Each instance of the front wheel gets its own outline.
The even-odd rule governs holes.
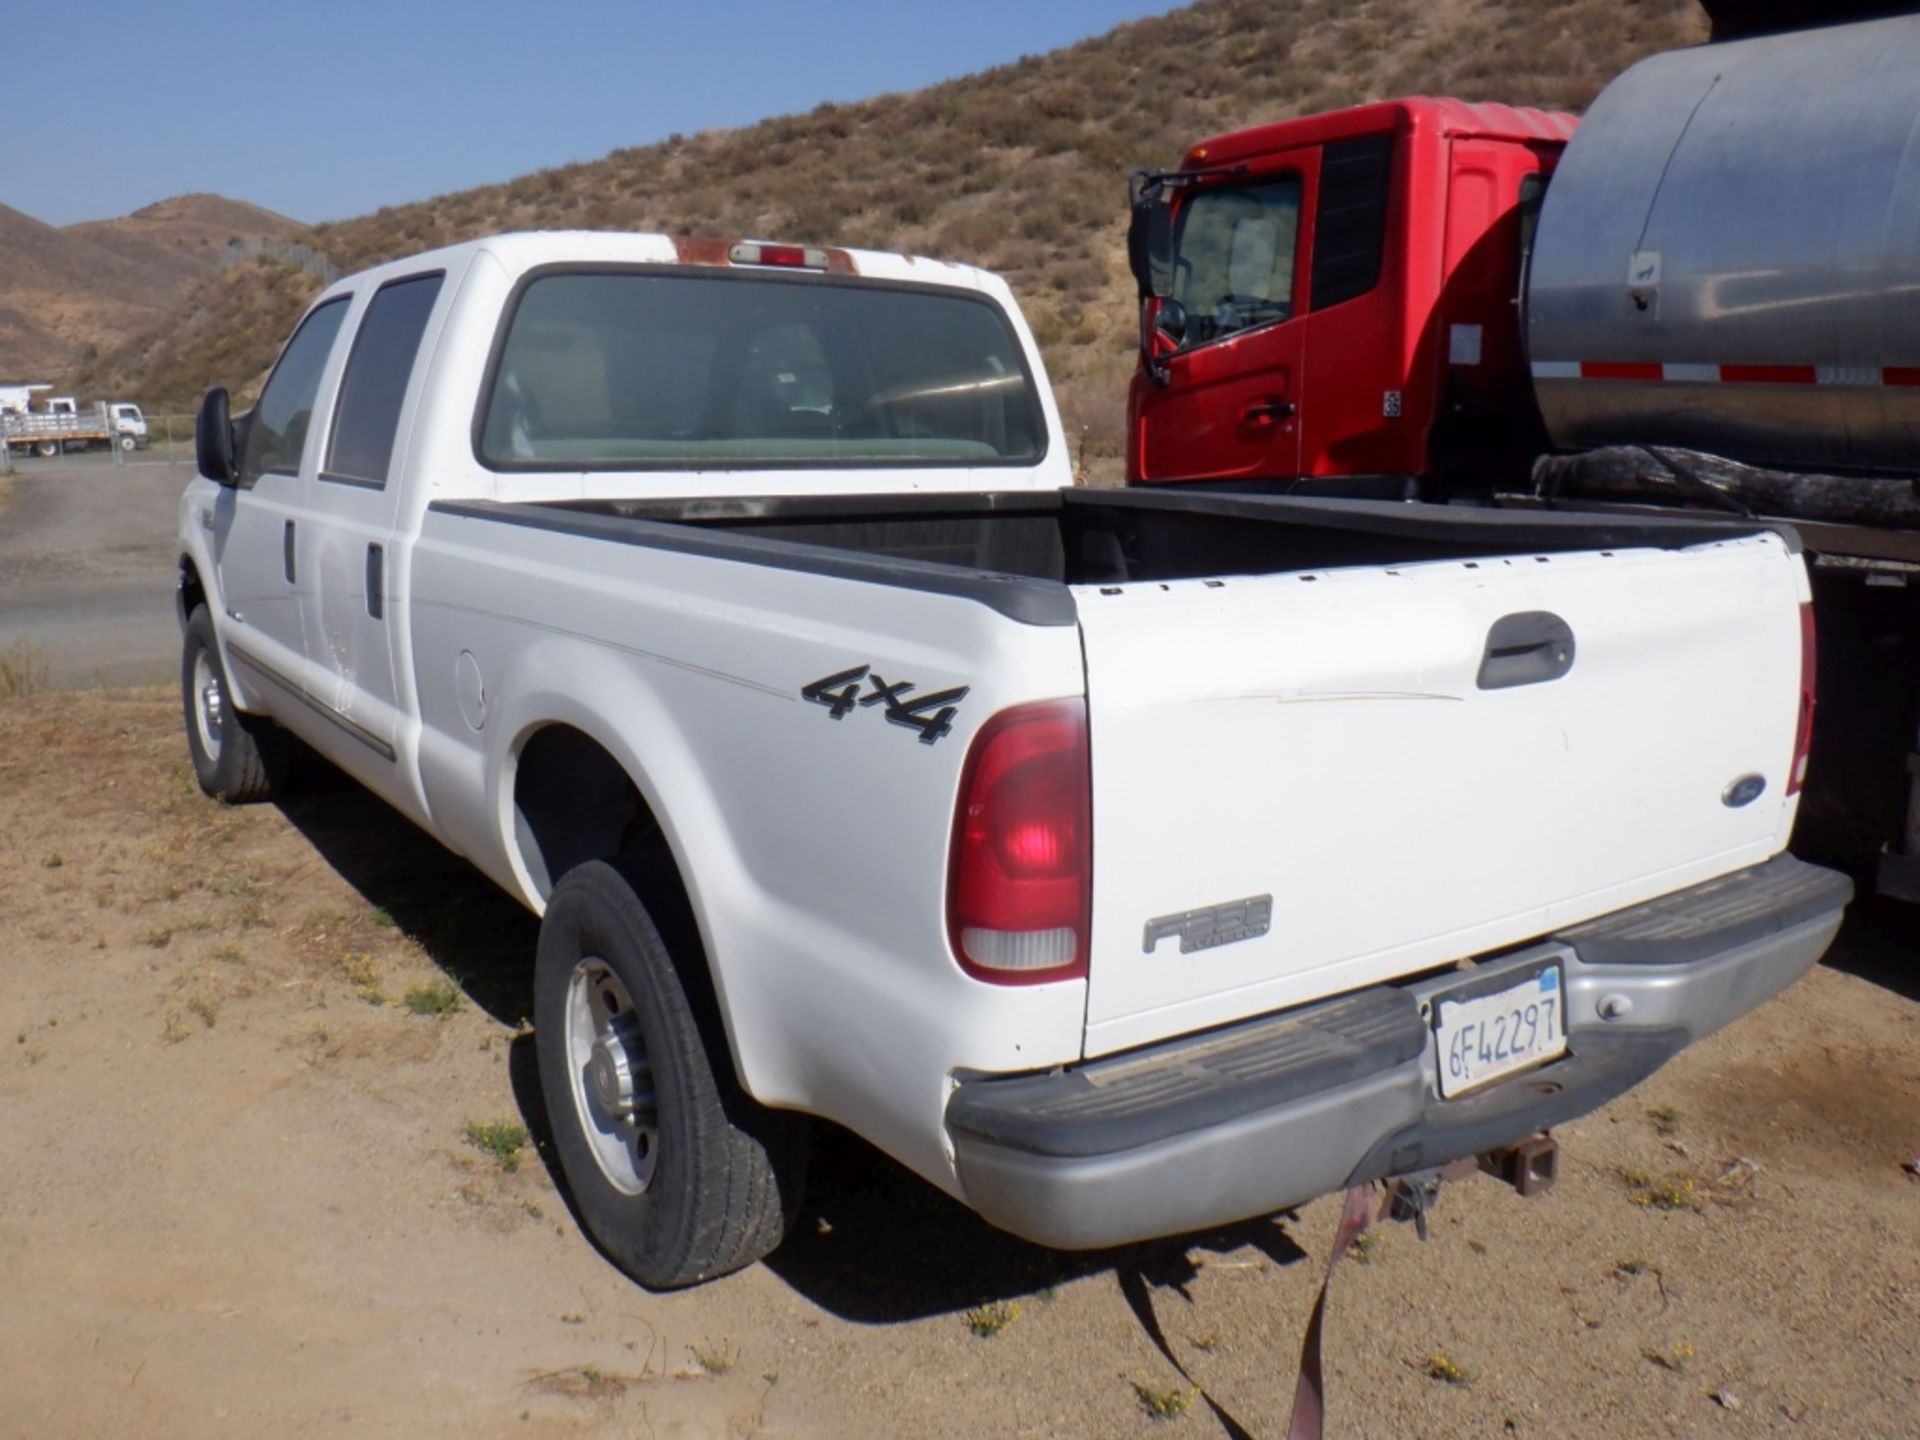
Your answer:
[[[268,718],[242,714],[233,706],[210,615],[204,604],[194,608],[184,633],[181,679],[184,717],[191,760],[200,789],[207,795],[227,803],[244,803],[272,799],[283,786],[289,755],[286,736]]]
[[[804,1120],[760,1108],[734,1080],[724,1035],[711,1012],[704,1026],[687,982],[700,991],[705,963],[694,927],[665,885],[648,887],[652,909],[619,870],[597,860],[572,869],[554,887],[540,931],[535,972],[535,1048],[554,1145],[580,1215],[592,1236],[615,1263],[649,1288],[679,1287],[726,1274],[763,1257],[780,1243],[795,1212],[803,1164]]]

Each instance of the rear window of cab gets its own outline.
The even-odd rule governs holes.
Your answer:
[[[960,292],[831,278],[632,269],[535,273],[518,291],[498,342],[476,426],[476,450],[483,463],[500,470],[754,469],[823,466],[917,467],[1038,464],[1047,446],[1044,414],[1017,338],[1003,311],[989,299]]]

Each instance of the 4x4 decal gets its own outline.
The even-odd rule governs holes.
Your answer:
[[[828,708],[830,719],[841,720],[854,709],[884,705],[887,722],[917,731],[921,743],[931,745],[950,732],[959,701],[967,695],[969,686],[955,687],[912,698],[915,682],[889,682],[868,665],[860,665],[818,679],[800,689],[802,698]],[[863,681],[873,687],[862,695]]]

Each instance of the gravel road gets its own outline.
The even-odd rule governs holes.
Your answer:
[[[0,654],[20,645],[35,647],[48,663],[50,684],[62,687],[131,684],[169,679],[178,665],[179,635],[173,610],[175,505],[192,469],[182,464],[116,464],[109,457],[71,456],[52,459],[15,458],[13,475],[0,478]]]

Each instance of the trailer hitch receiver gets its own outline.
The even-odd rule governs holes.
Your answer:
[[[1479,1167],[1509,1184],[1524,1198],[1551,1190],[1557,1179],[1558,1144],[1550,1134],[1543,1134],[1487,1152],[1479,1157]]]

